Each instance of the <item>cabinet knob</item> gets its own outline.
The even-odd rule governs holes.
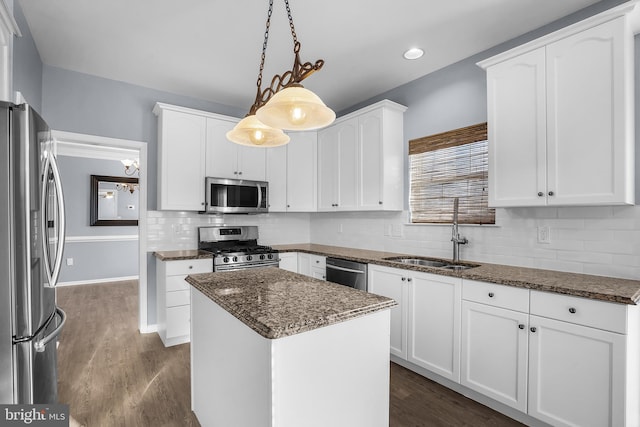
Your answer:
[[[576,309],[572,307],[570,309],[569,307],[569,311],[571,314],[575,314],[576,313]]]
[[[319,260],[314,261],[317,263],[319,263]]]
[[[291,205],[287,204],[287,208],[291,207],[289,206]]]
[[[410,282],[412,281],[412,278],[407,278],[407,281]]]
[[[540,197],[544,196],[544,193],[543,192],[539,192],[536,194]]]
[[[191,265],[187,268],[192,269],[193,269],[193,265],[192,267]]]
[[[489,292],[488,295],[491,299],[492,298],[494,297],[494,293],[493,292]]]
[[[523,330],[525,327],[525,325],[524,324],[520,324],[518,325],[519,329]]]
[[[242,174],[241,170],[240,172],[238,172],[239,175],[243,175]]]
[[[549,196],[553,196],[554,194],[554,192],[553,191],[549,191],[548,194]]]
[[[384,203],[381,201],[378,202],[380,206],[381,205]]]
[[[201,202],[201,205],[204,206],[205,204],[205,202]]]
[[[535,333],[537,329],[536,327],[531,327],[530,330],[532,333]]]
[[[234,171],[234,175],[237,175],[239,173],[236,171]]]
[[[404,277],[401,278],[402,281],[406,281],[406,278]]]

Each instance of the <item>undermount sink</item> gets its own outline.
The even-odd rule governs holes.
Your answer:
[[[426,266],[433,267],[443,267],[447,265],[446,262],[431,260],[416,258],[399,258],[395,259],[391,259],[389,260],[400,262],[406,264]]]
[[[398,262],[404,264],[422,266],[446,269],[456,271],[464,270],[472,268],[477,267],[477,265],[470,264],[466,264],[454,263],[438,260],[429,259],[414,257],[389,257],[384,260]]]

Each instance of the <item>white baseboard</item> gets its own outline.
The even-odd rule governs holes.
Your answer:
[[[157,328],[157,324],[153,324],[151,325],[146,325],[145,327],[139,328],[140,333],[143,334],[151,333],[155,333],[159,330]]]
[[[134,280],[138,280],[139,276],[130,276],[110,278],[100,279],[96,279],[76,281],[59,282],[56,286],[58,287],[71,286],[91,284],[108,283],[113,282]]]

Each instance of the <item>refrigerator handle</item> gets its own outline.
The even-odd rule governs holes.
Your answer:
[[[60,333],[65,323],[67,318],[66,314],[60,307],[56,307],[55,313],[60,316],[60,322],[54,330],[50,334],[35,342],[34,345],[36,352],[43,352],[47,344],[56,338]]]
[[[56,205],[58,209],[58,229],[56,258],[53,264],[52,270],[49,257],[49,240],[47,219],[45,215],[42,215],[42,228],[44,259],[45,268],[48,279],[48,283],[47,287],[55,287],[57,283],[58,278],[63,259],[63,254],[65,241],[66,229],[65,208],[60,175],[56,160],[52,153],[48,153],[45,164],[43,179],[43,184],[41,206],[46,207],[48,192],[49,169],[52,172],[56,194]]]

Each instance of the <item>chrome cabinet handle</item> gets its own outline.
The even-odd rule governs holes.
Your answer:
[[[537,329],[536,327],[531,327],[530,330],[532,333],[535,333]]]
[[[401,278],[402,281],[406,281],[406,278],[404,277]]]
[[[577,310],[575,308],[571,307],[570,309],[569,307],[569,311],[571,314],[575,314]]]
[[[525,327],[525,325],[524,324],[520,324],[518,325],[519,329],[523,330]]]
[[[489,292],[488,295],[491,299],[492,298],[494,297],[494,293],[493,292]]]
[[[536,194],[540,197],[544,196],[544,193],[543,192],[539,192]]]
[[[407,281],[410,282],[412,281],[412,278],[407,278]]]
[[[549,196],[553,196],[554,194],[554,192],[553,191],[549,191],[548,194]]]

